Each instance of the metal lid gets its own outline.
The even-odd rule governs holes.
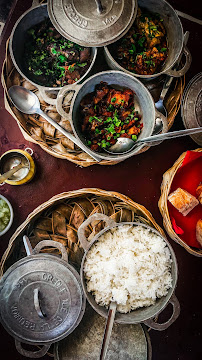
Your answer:
[[[3,325],[10,334],[20,341],[32,344],[44,344],[54,342],[63,338],[73,331],[81,319],[81,314],[85,309],[85,302],[81,287],[79,275],[74,268],[70,266],[67,262],[53,255],[46,254],[30,255],[10,267],[3,277],[0,283],[0,318]]]
[[[184,125],[188,129],[196,127],[202,127],[202,73],[198,73],[188,84],[184,92],[182,103],[181,112],[182,117]],[[198,133],[200,134],[190,135],[195,142],[199,145],[201,146],[202,144],[202,133]]]
[[[90,0],[86,1],[80,0],[48,0],[48,10],[49,16],[55,28],[66,38],[78,44],[90,47],[107,45],[117,40],[126,33],[134,21],[137,11],[137,0]]]
[[[67,338],[57,343],[55,347],[55,360],[82,360],[86,359],[91,360],[95,360],[99,359],[100,352],[105,326],[105,319],[97,314],[88,304],[82,321],[75,331]],[[118,324],[114,323],[111,337],[107,354],[106,355],[106,360],[122,360],[131,359],[146,360],[151,359],[151,349],[150,340],[147,338],[145,333],[141,324]]]

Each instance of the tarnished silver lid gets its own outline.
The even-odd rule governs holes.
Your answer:
[[[74,42],[81,45],[91,47],[100,46],[104,46],[116,41],[126,33],[134,21],[137,11],[137,0],[89,0],[85,1],[81,0],[48,0],[48,10],[49,16],[54,26],[61,35]]]
[[[39,254],[26,257],[11,266],[4,275],[0,283],[0,318],[3,325],[8,332],[19,341],[31,344],[46,344],[57,341],[68,335],[73,331],[80,321],[85,309],[85,301],[81,287],[79,275],[76,270],[65,261],[53,255],[45,254]]]
[[[198,74],[194,76],[188,84],[184,92],[184,93],[182,101],[181,112],[182,117],[185,128],[191,129],[192,128],[198,127],[202,127],[202,73],[198,73]],[[200,134],[190,135],[195,142],[199,145],[202,146],[202,133],[198,133]]]

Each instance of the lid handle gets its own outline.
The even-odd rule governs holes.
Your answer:
[[[100,15],[102,13],[104,9],[102,5],[101,0],[95,0],[97,7],[97,11]]]
[[[40,300],[39,297],[40,293],[38,288],[35,288],[34,291],[34,305],[36,310],[39,317],[42,318],[46,317],[46,315],[41,308]]]

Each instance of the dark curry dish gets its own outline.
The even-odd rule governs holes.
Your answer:
[[[52,25],[49,19],[48,19],[36,25],[27,31],[27,39],[24,50],[24,67],[29,78],[30,78],[38,84],[41,85],[53,87],[58,87],[69,84],[73,84],[81,78],[87,70],[90,64],[91,53],[90,48],[85,48],[62,37]]]
[[[119,137],[126,137],[136,141],[138,136],[140,133],[143,126],[140,122],[141,118],[140,114],[135,110],[134,93],[131,89],[117,90],[112,87],[105,82],[102,82],[95,86],[95,91],[86,95],[85,96],[80,103],[81,114],[82,118],[81,123],[81,129],[83,134],[86,139],[87,146],[88,146],[95,151],[102,151],[102,149],[107,149],[111,146],[114,145]]]
[[[166,38],[166,32],[163,21],[159,15],[147,12],[138,8],[138,14],[134,24],[125,36],[116,43],[116,47],[112,47],[116,61],[124,68],[132,72],[142,75],[152,75],[160,70],[168,55],[168,50]]]

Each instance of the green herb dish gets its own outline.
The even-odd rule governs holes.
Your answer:
[[[9,201],[2,195],[0,195],[0,236],[1,236],[6,233],[9,229],[13,221],[13,210],[11,205]]]

